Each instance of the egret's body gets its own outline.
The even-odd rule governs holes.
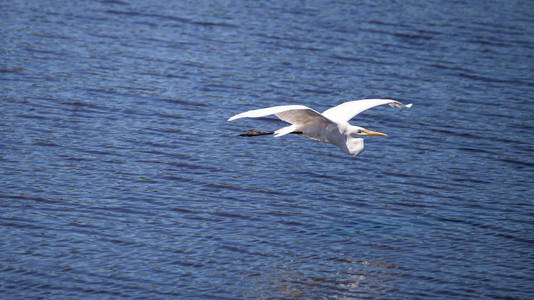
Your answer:
[[[241,118],[248,117],[255,118],[267,116],[273,114],[290,125],[279,129],[274,132],[274,137],[279,137],[290,133],[299,132],[304,136],[311,139],[336,145],[346,153],[355,156],[362,152],[364,148],[364,142],[361,136],[368,135],[380,135],[385,136],[385,134],[368,130],[362,127],[350,125],[348,121],[361,112],[368,109],[379,105],[388,104],[394,107],[403,107],[404,105],[397,101],[389,99],[366,99],[347,102],[331,108],[321,113],[302,105],[294,105],[278,106],[248,111],[235,115],[227,120],[230,121]],[[410,103],[405,107],[411,107]]]

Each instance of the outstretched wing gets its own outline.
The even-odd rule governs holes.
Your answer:
[[[393,107],[404,107],[402,106],[411,107],[412,104],[405,105],[397,101],[389,99],[365,99],[363,100],[359,100],[346,102],[339,105],[331,108],[323,112],[323,116],[336,122],[347,122],[354,117],[360,113],[364,111],[373,107],[381,105],[388,104]]]
[[[330,124],[333,122],[318,112],[305,106],[299,105],[288,105],[284,106],[278,106],[254,110],[249,111],[238,114],[228,119],[229,122],[236,119],[247,117],[254,118],[262,117],[274,114],[280,119],[293,125],[300,126],[304,125],[318,122]]]

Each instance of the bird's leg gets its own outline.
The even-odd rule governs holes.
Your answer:
[[[238,135],[240,136],[244,136],[248,137],[252,136],[269,135],[274,134],[274,131],[269,131],[253,130],[249,130],[245,132]],[[302,134],[302,132],[300,131],[293,131],[295,132],[291,132],[291,134]]]
[[[250,136],[254,136],[267,135],[274,134],[274,131],[269,131],[253,130],[249,130],[243,133],[239,134],[239,136],[245,136],[249,137]]]

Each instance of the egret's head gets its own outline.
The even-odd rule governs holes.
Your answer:
[[[386,136],[386,134],[369,130],[362,127],[356,126],[350,126],[352,127],[351,129],[350,136],[353,137],[357,137],[367,135],[371,135]]]

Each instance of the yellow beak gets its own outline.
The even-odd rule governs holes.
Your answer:
[[[387,136],[387,134],[382,133],[369,130],[362,130],[362,132],[366,133],[368,135],[374,135],[383,136]]]

